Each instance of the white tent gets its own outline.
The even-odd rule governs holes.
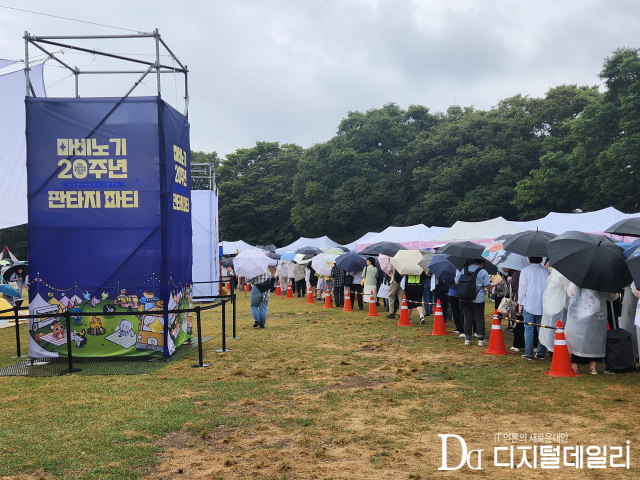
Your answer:
[[[619,211],[613,207],[609,207],[604,209],[592,212],[576,213],[560,213],[552,212],[540,219],[523,222],[510,222],[526,230],[540,230],[560,235],[568,231],[579,231],[587,233],[602,233],[618,221],[624,220],[629,218],[640,217],[640,213],[626,214]]]
[[[3,206],[3,213],[0,219],[0,229],[28,223],[27,192],[26,144],[25,76],[23,70],[12,72],[0,76],[0,141],[0,162],[2,175],[0,175],[0,202]],[[32,66],[29,75],[35,92],[38,97],[46,97],[43,79],[43,64]],[[3,68],[16,62],[1,60],[0,65],[0,74]]]
[[[192,273],[193,282],[211,282],[219,279],[218,230],[218,200],[213,191],[209,190],[192,190],[191,195],[192,235],[193,262]],[[215,283],[206,283],[202,284],[194,283],[193,290],[193,296],[212,296],[217,295],[219,285]]]
[[[308,246],[319,248],[332,248],[337,246],[338,244],[326,236],[322,236],[324,237],[312,238],[301,237],[293,243],[276,250],[277,254],[282,254],[290,251],[294,251],[300,248]]]
[[[367,246],[371,244],[383,241],[399,243],[411,250],[415,250],[423,248],[428,248],[428,242],[447,231],[447,228],[441,227],[427,227],[421,223],[413,226],[401,227],[389,227],[383,231],[376,235],[368,238],[364,242],[356,241],[356,251],[361,251]]]
[[[233,242],[227,241],[220,242],[223,249],[223,255],[235,255],[244,250],[251,249],[255,248],[255,247],[241,240]]]
[[[449,229],[441,235],[433,239],[431,246],[452,242],[463,241],[471,241],[479,243],[487,243],[498,237],[504,235],[517,233],[525,230],[525,228],[515,225],[501,217],[496,218],[480,222],[468,222],[458,221]]]
[[[378,233],[380,232],[367,232],[366,234],[354,241],[348,244],[344,245],[343,246],[351,251],[355,251],[356,249],[356,244],[363,243],[368,244],[368,239],[373,237],[380,234]]]

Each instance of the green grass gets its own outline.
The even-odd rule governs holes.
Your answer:
[[[640,377],[636,374],[583,376],[574,379],[552,378],[542,374],[551,362],[524,362],[518,354],[500,357],[481,355],[482,347],[464,347],[458,336],[431,337],[431,325],[400,328],[383,316],[367,319],[366,312],[345,313],[305,304],[303,300],[272,296],[266,330],[252,329],[247,297],[242,293],[238,300],[238,340],[227,340],[228,353],[216,354],[213,350],[220,347],[220,309],[204,314],[202,335],[215,337],[204,345],[204,359],[213,365],[205,369],[190,368],[197,360],[197,350],[151,374],[136,376],[67,376],[51,378],[0,377],[0,476],[85,479],[173,478],[167,475],[182,467],[189,478],[229,478],[246,475],[262,478],[431,478],[440,473],[440,433],[457,433],[466,438],[472,448],[494,449],[494,432],[570,433],[570,444],[632,444],[632,461],[639,415],[635,406]],[[0,367],[14,362],[15,330],[0,329]],[[607,478],[638,477],[635,467],[630,471],[606,470]],[[509,469],[492,471],[492,478],[508,478]],[[27,342],[26,327],[21,340]]]

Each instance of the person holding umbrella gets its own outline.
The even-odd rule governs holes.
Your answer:
[[[542,301],[548,275],[548,271],[541,265],[542,261],[542,257],[529,257],[529,265],[521,271],[518,290],[518,312],[523,315],[525,323],[525,354],[521,357],[533,361],[534,335],[534,326],[526,323],[532,323],[540,325],[543,312],[543,303]],[[546,351],[546,347],[539,342],[536,358],[540,359],[544,359]],[[540,327],[536,326],[535,328],[539,331]]]
[[[364,286],[363,290],[364,300],[365,302],[370,303],[372,293],[374,298],[374,302],[376,302],[377,292],[377,285],[378,271],[375,264],[375,258],[371,257],[367,257],[367,264],[364,269],[362,273],[362,277],[364,281],[363,286]]]
[[[487,346],[484,340],[485,334],[485,323],[484,319],[485,301],[485,289],[495,287],[500,282],[492,283],[487,272],[484,268],[484,259],[480,258],[472,259],[472,264],[464,268],[455,276],[455,282],[458,286],[457,291],[460,304],[464,317],[464,322],[465,346],[472,345],[472,324],[475,323],[477,327],[478,346]]]
[[[23,266],[18,266],[18,268],[11,274],[10,278],[10,282],[15,282],[17,287],[16,289],[18,293],[22,294],[22,291],[25,279],[24,271],[22,267]]]

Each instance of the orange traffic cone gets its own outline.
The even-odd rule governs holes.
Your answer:
[[[344,300],[344,304],[343,311],[346,312],[352,312],[353,310],[351,303],[350,295],[350,291],[348,287],[347,286]]]
[[[558,320],[556,326],[556,331],[554,343],[554,349],[550,371],[543,372],[544,374],[557,377],[576,377],[577,375],[572,368],[568,349],[561,320]]]
[[[276,291],[275,295],[278,296],[282,296],[282,291],[280,283],[280,280],[278,280]]]
[[[292,291],[291,284],[290,280],[288,283],[287,289],[287,293],[286,298],[294,298]]]
[[[226,285],[226,290],[229,291],[230,291],[231,287],[230,282],[227,282]]]
[[[309,304],[313,304],[314,302],[313,296],[313,292],[312,288],[308,288],[307,301],[306,303]]]
[[[324,308],[333,308],[331,296],[329,288],[327,286],[327,290],[326,292]]]
[[[483,352],[484,353],[492,355],[506,355],[510,353],[505,348],[503,335],[501,327],[501,324],[497,309],[494,312],[492,323],[490,339],[489,345],[489,349]]]
[[[372,290],[371,294],[369,306],[369,311],[367,317],[378,317],[379,315],[378,313],[374,295]]]
[[[397,326],[412,326],[411,322],[410,321],[407,303],[406,298],[406,296],[403,296],[403,300],[402,303],[400,316],[399,321],[396,325]]]
[[[436,306],[434,317],[434,323],[433,330],[431,335],[437,336],[450,335],[446,330],[444,318],[441,306],[440,300],[438,299]]]

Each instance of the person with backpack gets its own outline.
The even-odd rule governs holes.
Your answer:
[[[407,301],[407,305],[409,310],[409,317],[411,318],[412,309],[417,309],[420,317],[420,323],[425,324],[424,314],[422,305],[424,289],[424,282],[426,279],[426,273],[424,272],[419,275],[406,275],[405,293]]]
[[[472,345],[472,324],[476,324],[477,328],[478,346],[485,346],[485,322],[484,318],[485,302],[485,289],[497,286],[499,282],[492,283],[487,272],[484,268],[484,259],[474,259],[470,265],[462,269],[456,276],[455,280],[460,306],[464,316],[464,322],[465,346]]]

